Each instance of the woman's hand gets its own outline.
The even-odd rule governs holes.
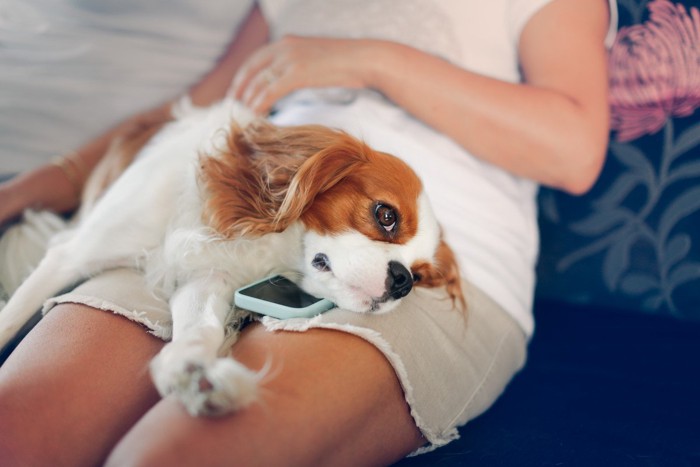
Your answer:
[[[373,86],[373,69],[374,63],[370,56],[374,47],[378,46],[380,41],[289,36],[261,48],[245,61],[235,77],[230,92],[236,98],[242,101],[258,114],[266,114],[277,101],[296,90],[306,88],[338,86],[348,88],[364,88]]]
[[[607,32],[609,15],[607,1],[569,0],[546,5],[525,25],[519,41],[519,53],[526,84],[507,82],[471,72],[443,59],[408,46],[388,41],[289,37],[260,48],[243,63],[233,82],[231,93],[258,113],[264,114],[282,97],[300,88],[332,86],[375,89],[409,113],[455,141],[475,156],[517,175],[574,193],[583,193],[591,186],[600,171],[607,147],[608,127],[606,56],[603,40]]]
[[[0,227],[18,218],[28,208],[41,209],[39,208],[50,209],[59,213],[72,211],[78,206],[79,198],[79,193],[73,181],[69,180],[63,170],[58,166],[51,163],[33,170],[22,174],[0,185]]]

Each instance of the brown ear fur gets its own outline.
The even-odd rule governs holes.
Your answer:
[[[413,265],[412,272],[420,278],[415,284],[417,286],[430,288],[439,287],[445,287],[449,296],[457,307],[464,312],[468,309],[461,285],[461,277],[458,265],[454,254],[452,250],[442,238],[435,254],[435,260],[433,264],[425,262]]]
[[[299,218],[317,195],[337,183],[362,156],[359,150],[364,146],[344,133],[317,125],[308,125],[292,127],[278,127],[260,119],[243,128],[235,126],[231,129],[226,147],[213,156],[204,156],[201,160],[201,180],[207,192],[204,215],[204,221],[225,237],[243,234],[261,235],[272,232],[282,231]]]
[[[360,165],[368,162],[367,147],[353,138],[340,132],[335,141],[327,147],[315,153],[303,163],[291,181],[288,192],[278,211],[275,221],[278,225],[286,226],[301,217],[317,196],[332,188],[353,172]]]

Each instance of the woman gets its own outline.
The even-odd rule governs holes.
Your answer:
[[[531,308],[537,240],[534,196],[539,183],[581,194],[593,184],[602,165],[608,134],[605,37],[611,29],[607,1],[535,0],[479,2],[352,2],[296,1],[261,1],[252,11],[218,66],[189,92],[194,104],[207,105],[229,92],[278,124],[324,123],[360,136],[377,149],[400,155],[420,173],[448,240],[462,262],[469,313],[466,323],[440,292],[410,295],[398,310],[387,315],[365,316],[334,310],[313,321],[306,332],[287,332],[284,321],[270,326],[250,325],[232,350],[233,356],[255,370],[272,361],[274,371],[264,383],[259,403],[221,419],[191,418],[171,397],[159,401],[147,374],[147,362],[164,344],[131,321],[148,314],[141,322],[157,332],[168,307],[149,298],[136,273],[122,270],[99,276],[61,298],[0,370],[0,457],[18,465],[46,461],[75,465],[105,462],[109,465],[226,464],[343,465],[388,464],[411,452],[432,449],[457,437],[456,428],[486,410],[524,363],[526,343],[533,331]]]

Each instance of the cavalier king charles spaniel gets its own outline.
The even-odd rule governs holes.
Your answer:
[[[340,308],[359,313],[383,313],[395,308],[413,287],[444,287],[457,306],[464,307],[458,267],[453,254],[444,239],[418,176],[397,157],[377,151],[344,132],[317,125],[280,127],[253,117],[235,101],[227,100],[207,109],[197,109],[164,127],[141,148],[137,157],[69,231],[59,234],[35,271],[22,284],[0,313],[0,348],[4,346],[48,298],[75,283],[111,268],[126,267],[142,270],[151,288],[169,302],[173,324],[172,339],[151,363],[151,374],[161,395],[176,393],[192,414],[218,414],[237,409],[254,400],[259,376],[231,358],[219,358],[236,289],[271,274],[284,274],[313,296],[329,299]]]

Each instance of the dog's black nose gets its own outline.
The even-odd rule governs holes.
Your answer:
[[[386,287],[390,296],[394,299],[399,299],[404,297],[411,291],[413,284],[412,275],[409,270],[400,263],[395,261],[389,261],[388,274],[386,283]]]

